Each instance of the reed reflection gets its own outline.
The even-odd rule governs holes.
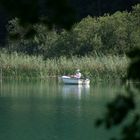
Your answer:
[[[79,99],[79,101],[82,97],[83,96],[88,96],[90,93],[90,85],[63,85],[62,88],[62,96],[65,98],[74,97]]]

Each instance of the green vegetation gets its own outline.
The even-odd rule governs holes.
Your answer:
[[[140,11],[140,5],[138,5],[133,7],[133,11],[129,13],[127,12],[117,12],[112,15],[107,14],[101,17],[91,17],[89,16],[79,22],[72,27],[71,31],[62,30],[54,29],[50,31],[46,26],[39,24],[34,25],[33,27],[37,34],[32,38],[24,38],[28,31],[25,27],[20,26],[18,18],[9,21],[8,32],[9,30],[8,47],[11,52],[15,51],[20,52],[32,55],[43,55],[44,59],[65,56],[69,57],[72,56],[77,56],[94,55],[95,52],[102,53],[106,55],[110,54],[114,55],[122,55],[131,49],[140,46],[140,42],[139,38],[140,34],[139,21],[140,14],[139,9]],[[15,38],[17,40],[12,40]]]
[[[36,33],[33,37],[27,36],[28,31],[29,30],[20,25],[18,17],[10,21],[9,22],[8,29],[9,35],[7,39],[7,45],[4,49],[6,53],[0,53],[0,67],[4,77],[25,78],[25,77],[29,78],[36,77],[40,78],[44,78],[48,76],[54,76],[73,73],[75,69],[80,68],[84,76],[86,76],[103,79],[111,77],[114,78],[121,78],[126,76],[128,61],[125,55],[129,50],[140,47],[140,27],[139,29],[140,21],[140,4],[133,7],[133,11],[129,13],[127,12],[117,12],[112,15],[107,14],[101,17],[87,17],[80,22],[74,25],[70,31],[54,28],[53,30],[49,30],[45,25],[41,24],[37,24],[32,27]]]
[[[92,56],[88,57],[87,56],[79,58],[75,56],[71,57],[72,58],[61,57],[58,59],[47,59],[45,62],[41,56],[35,57],[37,56],[31,56],[23,54],[12,53],[12,54],[1,53],[0,58],[0,68],[2,71],[3,78],[10,77],[17,79],[30,78],[40,78],[44,79],[48,76],[56,76],[64,74],[70,74],[74,73],[77,68],[80,68],[82,73],[83,73],[83,76],[88,76],[96,78],[118,78],[122,77],[126,75],[126,70],[128,63],[126,56],[119,57],[117,56],[105,56],[105,55],[93,57]]]

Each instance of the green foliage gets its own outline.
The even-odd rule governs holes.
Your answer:
[[[139,40],[140,36],[140,4],[139,4],[135,6],[134,5],[133,10],[131,14],[131,18],[132,24],[131,23],[130,28],[134,29],[132,31],[132,35],[134,36],[131,36],[132,38],[133,49],[127,53],[127,56],[130,58],[131,62],[128,68],[128,71],[127,78],[135,81],[140,81],[140,75],[139,71],[140,67],[140,38]]]
[[[135,81],[140,81],[140,71],[139,73],[140,65],[140,48],[135,48],[134,50],[130,51],[127,55],[131,60],[131,62],[128,68],[127,78],[130,79],[134,80]]]
[[[106,15],[103,17],[101,17],[98,19],[100,23],[100,29],[99,33],[101,37],[102,43],[103,44],[102,49],[106,51],[106,52],[113,53],[122,54],[126,52],[127,46],[127,30],[128,18],[127,20],[128,13],[124,12],[116,12],[113,16]]]
[[[115,79],[123,77],[126,75],[126,70],[128,63],[128,59],[127,61],[126,56],[118,57],[120,56],[113,56],[97,55],[96,57],[90,56],[91,57],[85,56],[80,58],[75,56],[74,56],[70,58],[65,57],[61,57],[58,59],[49,59],[45,60],[40,56],[31,56],[23,54],[14,53],[8,54],[9,53],[0,52],[0,68],[3,72],[3,77],[11,77],[19,79],[20,78],[24,79],[25,78],[45,78],[48,76],[55,76],[62,75],[73,74],[77,68],[81,68],[80,69],[84,77],[93,77],[94,80],[99,79],[111,79],[111,78]]]
[[[43,55],[45,59],[55,57],[65,56],[69,57],[74,55],[76,56],[95,55],[96,52],[106,54],[117,54],[122,55],[129,51],[129,50],[134,48],[140,46],[140,30],[139,26],[140,21],[139,16],[140,18],[139,12],[140,6],[136,5],[131,13],[125,12],[117,12],[112,15],[107,14],[101,17],[95,18],[89,16],[79,22],[72,27],[71,31],[59,30],[55,28],[50,31],[46,25],[40,24],[36,24],[28,28],[32,28],[32,32],[37,32],[33,38],[23,38],[29,34],[28,29],[20,26],[18,18],[9,21],[8,29],[10,38],[9,39],[9,46],[10,50],[15,51],[22,52],[28,54],[39,55]],[[18,36],[19,40],[13,40],[13,38],[17,38]]]
[[[127,74],[126,78],[127,82],[125,80],[126,93],[128,94],[124,95],[119,95],[111,102],[107,105],[107,108],[106,113],[102,118],[97,120],[96,123],[97,126],[103,124],[107,127],[105,128],[110,128],[114,126],[121,125],[122,123],[121,130],[121,134],[119,139],[122,140],[139,140],[140,138],[140,114],[138,110],[137,103],[138,103],[136,99],[140,98],[139,97],[139,94],[137,94],[140,90],[140,71],[139,73],[140,65],[140,46],[139,42],[138,37],[140,37],[140,30],[138,26],[138,23],[140,26],[140,5],[138,5],[132,8],[135,10],[132,12],[130,17],[129,17],[131,22],[129,22],[129,30],[128,28],[130,41],[130,48],[134,48],[126,54],[130,59],[131,60],[129,66],[127,70]],[[123,123],[126,119],[128,115],[131,111],[131,114],[133,110],[133,114],[131,117],[131,121],[127,122],[127,124]],[[112,138],[112,139],[117,140],[116,138]],[[130,37],[131,35],[132,39]],[[133,34],[133,38],[132,36]],[[130,81],[131,79],[131,83]]]
[[[89,0],[58,0],[29,0],[0,0],[0,6],[3,6],[7,13],[9,13],[10,17],[18,17],[20,20],[20,24],[24,26],[28,24],[44,23],[49,27],[58,26],[61,28],[70,29],[71,26],[78,20],[88,15],[95,16],[100,16],[104,14],[105,13],[113,13],[118,10],[130,10],[132,5],[136,4],[140,1],[138,0],[129,0],[125,1],[119,0],[115,0],[110,2],[109,0],[93,0],[95,1]]]

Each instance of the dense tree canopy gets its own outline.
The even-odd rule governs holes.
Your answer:
[[[53,28],[62,29],[60,28],[71,29],[72,25],[78,22],[83,18],[87,17],[89,15],[93,17],[98,16],[102,16],[106,13],[110,13],[111,14],[117,11],[122,11],[126,10],[130,11],[132,6],[140,2],[140,0],[88,0],[38,0],[0,0],[0,20],[2,16],[3,18],[3,12],[1,12],[1,8],[2,9],[6,12],[6,16],[0,21],[0,29],[1,31],[0,38],[4,38],[2,39],[0,40],[0,44],[6,42],[5,39],[4,39],[6,35],[5,33],[6,31],[4,26],[7,24],[7,18],[5,17],[9,17],[11,19],[16,17],[20,19],[20,23],[22,26],[26,26],[28,30],[27,36],[32,36],[35,32],[35,31],[32,27],[33,24],[39,23],[43,23],[52,29]]]
[[[54,27],[53,30],[48,30],[48,28],[42,24],[37,24],[31,27],[35,30],[36,34],[34,38],[30,39],[23,37],[27,34],[28,30],[21,26],[18,18],[12,19],[14,20],[9,21],[8,32],[9,30],[9,36],[8,40],[10,51],[16,51],[31,54],[40,54],[45,56],[45,58],[52,57],[67,56],[78,55],[76,56],[92,55],[96,52],[100,53],[109,54],[120,54],[118,55],[124,54],[131,49],[138,47],[140,45],[139,36],[140,35],[139,20],[140,15],[139,14],[140,5],[136,5],[138,6],[134,6],[132,12],[117,12],[111,15],[107,14],[101,17],[93,17],[89,16],[83,19],[78,23],[73,25],[70,31],[62,30],[58,32]],[[14,38],[17,39],[19,40],[13,40]]]

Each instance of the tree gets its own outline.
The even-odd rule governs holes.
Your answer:
[[[126,88],[127,95],[123,95],[121,94],[116,97],[113,101],[107,104],[107,109],[105,114],[103,118],[97,120],[96,122],[96,126],[103,124],[105,125],[108,130],[114,126],[121,125],[126,118],[129,113],[133,111],[134,114],[133,114],[131,122],[130,122],[126,124],[122,127],[120,140],[139,140],[140,138],[140,113],[136,110],[137,106],[136,101],[136,97],[140,95],[139,94],[135,94],[140,92],[140,71],[139,73],[140,67],[140,43],[139,46],[135,45],[135,48],[134,48],[126,54],[130,59],[131,60],[130,64],[128,68],[126,79],[124,81]],[[138,25],[140,21],[139,19],[140,15],[139,9],[140,11],[140,5],[137,5],[132,8],[134,9],[131,16],[134,28],[133,27],[133,32],[136,32],[136,35],[139,31],[139,28],[136,27],[134,25]],[[116,138],[111,138],[114,140],[116,140]],[[137,90],[133,90],[134,87]],[[131,82],[127,81],[130,80],[131,80]],[[135,30],[135,27],[136,29],[138,30]]]
[[[0,3],[9,13],[12,18],[16,17],[20,19],[20,23],[23,25],[31,24],[43,22],[49,26],[49,27],[58,26],[59,28],[63,28],[70,29],[71,25],[73,25],[75,22],[80,20],[88,15],[93,16],[101,16],[105,14],[103,13],[111,13],[111,14],[119,10],[119,11],[130,10],[132,5],[136,4],[136,3],[140,2],[139,0],[126,0],[128,1],[116,0],[112,1],[108,0],[61,0],[12,0],[1,0]]]

